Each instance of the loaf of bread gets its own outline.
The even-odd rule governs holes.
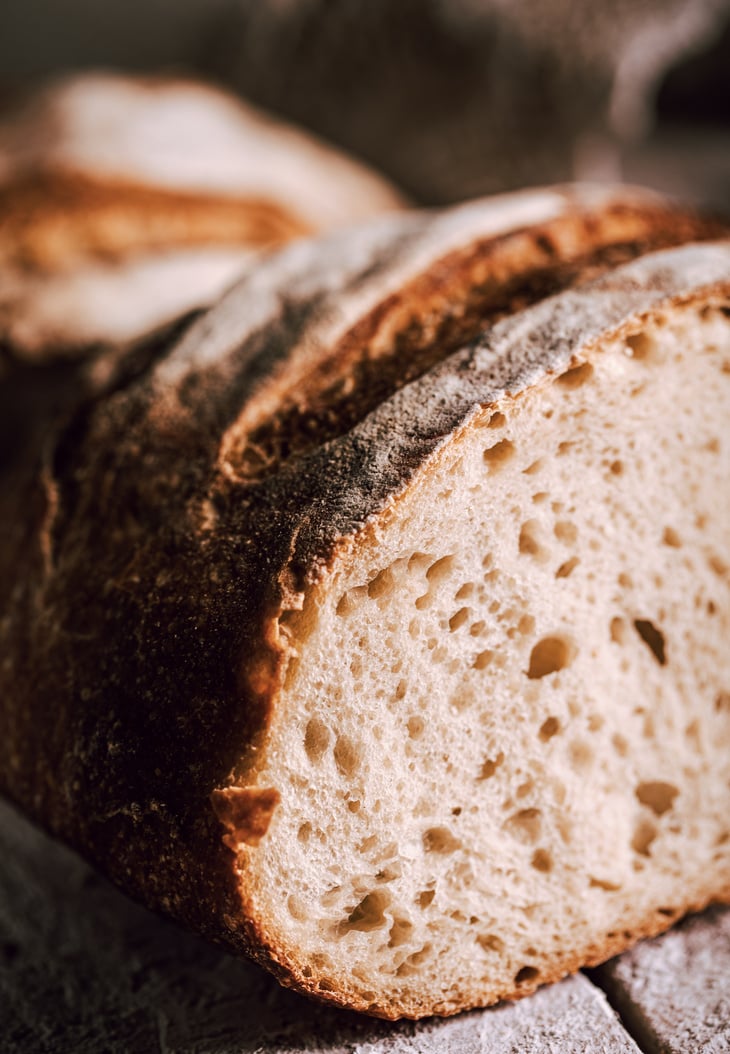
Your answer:
[[[98,74],[77,75],[42,90],[0,124],[0,335],[18,355],[35,361],[78,354],[92,345],[133,339],[189,309],[212,303],[240,273],[257,250],[273,248],[302,235],[325,231],[403,206],[402,198],[383,179],[312,137],[268,117],[226,93],[194,81]]]
[[[286,984],[332,1002],[386,1017],[444,1014],[519,996],[586,964],[595,964],[713,900],[730,900],[730,435],[730,242],[705,240],[714,228],[650,197],[577,188],[519,194],[431,215],[405,215],[275,253],[173,342],[157,347],[80,406],[0,492],[3,529],[0,702],[0,777],[5,793],[136,897],[265,964]]]

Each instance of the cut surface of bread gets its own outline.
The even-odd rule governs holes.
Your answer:
[[[595,962],[717,895],[730,896],[730,529],[730,324],[719,304],[661,312],[581,351],[569,368],[475,412],[424,472],[331,568],[321,585],[281,627],[292,653],[256,783],[281,795],[265,838],[245,853],[245,893],[271,944],[292,949],[298,978],[318,977],[314,987],[379,1013],[438,1013],[518,995],[579,965]]]
[[[408,216],[274,255],[205,315],[127,363],[17,465],[0,495],[0,572],[7,583],[0,620],[0,780],[5,793],[142,901],[264,963],[289,985],[332,1002],[388,1017],[443,1014],[512,997],[611,954],[713,899],[728,899],[728,573],[729,245],[709,242],[640,256],[660,228],[672,237],[671,213],[565,189],[470,206],[434,217]]]

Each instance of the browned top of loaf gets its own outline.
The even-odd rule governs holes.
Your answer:
[[[341,545],[405,488],[416,472],[477,406],[567,363],[576,340],[596,335],[619,318],[676,292],[717,278],[718,261],[709,253],[638,267],[486,330],[493,318],[655,245],[714,233],[714,227],[648,199],[566,191],[556,193],[561,205],[536,227],[477,238],[481,205],[463,216],[404,217],[318,243],[302,244],[274,257],[171,345],[147,348],[148,362],[131,359],[42,447],[40,464],[0,499],[7,537],[0,551],[5,591],[0,682],[0,773],[5,792],[106,869],[126,889],[210,934],[247,945],[251,924],[243,918],[234,860],[210,807],[210,792],[246,776],[263,741],[281,670],[277,615],[300,602],[300,593]],[[247,458],[248,437],[289,421],[295,406],[291,441],[263,454],[264,471],[252,471]]]
[[[143,185],[101,176],[52,169],[24,172],[0,186],[0,259],[28,270],[52,272],[77,265],[80,260],[91,258],[113,261],[131,252],[139,254],[155,250],[206,245],[242,245],[258,248],[272,248],[309,232],[307,223],[276,201],[258,197],[239,197]]]

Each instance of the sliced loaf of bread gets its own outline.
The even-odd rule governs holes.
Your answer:
[[[284,251],[247,279],[137,375],[120,376],[43,444],[40,466],[2,498],[7,537],[0,554],[8,587],[2,617],[0,772],[5,792],[141,899],[264,963],[286,983],[330,1001],[386,1017],[445,1014],[515,996],[611,955],[712,900],[730,900],[730,657],[726,643],[730,616],[730,243],[713,242],[640,255],[644,246],[692,235],[692,221],[661,206],[584,191],[551,191],[425,218],[408,218]]]

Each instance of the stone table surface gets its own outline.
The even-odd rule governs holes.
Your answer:
[[[440,1020],[388,1023],[320,1006],[280,987],[266,972],[187,933],[128,900],[75,855],[40,832],[7,805],[0,802],[0,1050],[5,1054],[218,1054],[492,1054],[597,1054],[730,1052],[730,910],[714,909],[686,921],[664,936],[644,943],[589,975],[580,974],[520,1002]]]

